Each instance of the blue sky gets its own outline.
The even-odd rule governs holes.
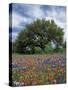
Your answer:
[[[20,4],[14,3],[16,4],[12,4],[12,14],[11,11],[10,12],[10,17],[12,15],[12,25],[11,27],[11,23],[9,27],[10,27],[10,30],[12,27],[12,40],[13,42],[16,38],[19,32],[24,28],[25,28],[26,24],[30,23],[38,18],[40,19],[45,18],[46,20],[50,20],[53,19],[57,25],[64,29],[64,33],[66,30],[66,7],[64,6],[58,6],[44,5],[30,4]],[[65,39],[65,36],[64,37]]]

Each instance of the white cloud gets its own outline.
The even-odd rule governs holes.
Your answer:
[[[31,20],[31,19],[24,16],[22,16],[19,14],[15,12],[12,12],[12,29],[13,27],[16,28],[14,27],[19,28],[23,28],[23,25],[19,25],[22,23],[28,23],[29,22],[30,24]]]
[[[37,6],[33,8],[32,13],[33,11],[33,16],[36,18],[40,18],[40,19],[45,17],[44,13],[40,7],[41,6]]]
[[[20,28],[20,24],[19,26],[20,22],[23,22],[21,21],[25,19],[21,18],[23,17],[14,12],[12,12],[12,29],[13,27]]]
[[[45,17],[44,13],[40,7],[40,5],[28,5],[26,6],[28,10],[26,13],[28,15],[36,19],[36,18],[40,18],[40,19],[44,17]]]

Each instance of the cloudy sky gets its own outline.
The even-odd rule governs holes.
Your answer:
[[[34,4],[36,5],[32,4],[34,5],[30,4],[12,4],[12,11],[10,8],[10,16],[12,16],[12,25],[11,27],[11,23],[9,27],[10,27],[10,31],[12,27],[12,41],[14,41],[19,32],[24,28],[26,24],[30,23],[34,20],[38,18],[42,19],[43,18],[47,19],[45,20],[49,20],[53,19],[57,25],[63,28],[65,33],[66,29],[66,7],[64,6],[58,6],[44,5],[38,5]]]

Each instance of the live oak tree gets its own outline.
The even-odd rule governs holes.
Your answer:
[[[44,52],[45,49],[47,44],[50,42],[53,42],[55,44],[56,48],[59,48],[59,46],[62,46],[63,40],[63,36],[64,34],[63,29],[58,26],[57,25],[54,21],[55,20],[48,21],[50,20],[41,19],[43,20],[39,19],[36,20],[31,23],[27,25],[26,26],[19,34],[15,42],[15,51],[19,53],[25,53],[23,54],[28,53],[29,53],[29,50],[31,54],[34,54],[35,52],[35,47],[40,47],[43,52]]]

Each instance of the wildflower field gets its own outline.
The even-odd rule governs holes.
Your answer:
[[[55,84],[61,84],[66,83],[66,58],[65,54],[55,54],[39,55],[23,55],[13,54],[12,57],[12,82],[13,86],[19,86],[34,85],[40,85]]]

